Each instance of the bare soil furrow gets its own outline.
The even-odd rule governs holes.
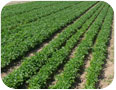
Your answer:
[[[96,88],[104,88],[111,84],[112,80],[113,82],[114,74],[114,19],[113,22],[112,26],[110,41],[108,47],[108,51],[107,55],[108,55],[104,65],[103,64],[103,68],[101,76],[99,78],[98,87]]]
[[[85,77],[86,78],[87,71],[86,73],[87,68],[90,66],[90,61],[92,57],[92,56],[91,52],[86,59],[85,62],[83,69],[84,69],[81,75],[80,76],[79,81],[81,82],[77,83],[77,86],[76,84],[75,89],[83,89],[86,81]]]
[[[75,50],[84,38],[85,34],[86,33],[87,33],[88,29],[89,29],[93,22],[91,24],[86,31],[86,32],[84,32],[80,38],[79,42],[77,44],[72,50],[69,56],[66,61],[66,62],[63,63],[55,73],[52,77],[53,77],[50,81],[49,85],[47,86],[49,87],[56,84],[57,82],[57,77],[62,74],[63,70],[63,69],[65,65],[70,59],[74,57],[75,51]],[[93,8],[93,7],[92,6],[92,8]],[[88,11],[89,11],[89,10],[88,9]],[[86,11],[86,13],[87,13],[87,12]],[[95,17],[95,19],[96,19],[96,18]],[[81,27],[80,26],[80,28],[81,28]]]
[[[47,46],[50,41],[56,38],[57,38],[57,37],[64,29],[65,31],[65,27],[66,28],[73,24],[81,17],[85,14],[90,10],[92,10],[90,9],[95,7],[97,3],[96,4],[89,8],[88,7],[88,11],[87,9],[86,12],[81,14],[80,17],[78,17],[71,22],[66,26],[54,33],[54,35],[47,40],[43,42],[40,46],[37,46],[33,49],[28,52],[27,53],[24,57],[20,57],[20,58],[12,62],[11,61],[11,65],[10,63],[6,68],[3,68],[2,71],[1,76],[2,78],[6,76],[10,73],[14,71],[16,69],[20,67],[23,60],[23,58],[30,58],[30,57],[35,55],[33,54],[39,52],[46,46]]]
[[[90,64],[92,57],[92,47],[89,51],[89,53],[90,54],[86,55],[85,59],[84,64],[81,68],[81,70],[78,74],[77,72],[77,79],[76,77],[75,82],[72,87],[72,88],[77,89],[84,89],[85,84],[86,80],[86,78],[87,70],[90,65]],[[100,31],[101,27],[100,27],[98,32],[95,37],[93,41],[93,46],[92,46],[93,48],[96,42],[97,38],[97,37]],[[104,23],[104,19],[102,23],[103,24]],[[95,19],[93,22],[94,24]],[[97,18],[97,17],[96,16],[96,18]],[[89,29],[89,28],[88,27],[88,29]]]

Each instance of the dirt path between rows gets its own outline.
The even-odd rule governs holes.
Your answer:
[[[104,88],[111,84],[112,81],[114,77],[114,24],[113,22],[112,28],[112,32],[111,37],[110,44],[108,48],[108,58],[106,60],[106,64],[103,70],[104,75],[103,76],[103,77],[100,81],[99,85],[101,85],[98,87],[103,88]]]
[[[84,88],[86,81],[86,77],[87,71],[86,71],[90,65],[90,62],[92,57],[92,53],[91,52],[87,58],[86,57],[85,63],[84,70],[80,77],[80,83],[74,88],[77,89],[84,89],[85,87]]]
[[[68,24],[66,24],[68,25],[64,27],[53,35],[51,38],[43,43],[42,46],[38,47],[31,51],[27,53],[26,57],[27,57],[31,58],[29,57],[34,56],[35,53],[39,52],[46,46],[47,46],[50,41],[56,38],[57,38],[58,34],[60,33],[66,28],[73,24],[82,16],[90,10],[92,9],[89,9],[95,7],[97,3],[96,4],[89,8],[88,9],[88,10],[79,17],[78,17]],[[2,78],[6,76],[13,71],[18,68],[19,68],[22,63],[21,64],[22,60],[21,62],[22,58],[21,60],[15,60],[19,62],[16,62],[12,65],[10,65],[6,68],[8,69],[3,70],[6,72],[2,72],[1,75]]]
[[[110,84],[111,84],[112,81],[114,76],[114,25],[112,25],[112,32],[111,36],[110,45],[108,48],[108,58],[105,60],[108,61],[104,64],[106,64],[103,70],[103,74],[104,73],[102,77],[101,79],[100,77],[99,83],[97,87],[98,88],[104,88],[108,86]],[[85,78],[87,73],[86,70],[88,67],[89,65],[90,67],[90,61],[92,57],[92,54],[90,54],[85,65],[85,69],[83,74],[81,75],[79,79],[80,81],[80,83],[76,85],[75,89],[83,89],[85,85],[86,79]]]
[[[65,64],[71,59],[75,57],[75,55],[74,57],[76,49],[80,43],[84,38],[85,34],[88,30],[90,26],[89,26],[87,30],[82,34],[84,35],[81,35],[79,40],[77,44],[78,45],[75,45],[73,49],[72,49],[70,54],[68,58],[64,64],[60,66],[60,67],[57,71],[56,73],[51,80],[50,83],[48,87],[50,88],[50,87],[55,85],[56,84],[58,79],[56,78],[61,75],[64,70]],[[92,7],[93,9],[96,5]],[[92,9],[89,9],[86,13],[90,10]],[[72,22],[75,23],[76,21]],[[77,21],[78,19],[79,19],[78,17]],[[82,14],[82,16],[83,16],[83,15]]]

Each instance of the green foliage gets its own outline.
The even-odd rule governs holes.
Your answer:
[[[18,86],[22,85],[24,81],[25,81],[31,77],[32,77],[32,75],[36,74],[39,69],[47,62],[49,57],[54,53],[55,53],[56,50],[61,47],[64,42],[72,35],[76,32],[78,27],[81,27],[86,20],[87,19],[91,16],[88,15],[90,14],[92,15],[100,5],[99,3],[98,5],[95,5],[97,6],[91,9],[93,10],[91,10],[87,13],[81,17],[73,24],[66,28],[65,29],[65,30],[58,35],[58,37],[53,40],[44,48],[38,53],[36,53],[36,55],[30,58],[25,59],[21,66],[16,70],[14,71],[3,79],[4,83],[8,86],[14,88],[18,88]]]
[[[42,2],[29,2],[20,4],[16,4],[12,5],[4,6],[2,10],[2,17],[3,19],[6,18],[4,19],[9,18],[10,15],[10,17],[15,16],[21,14],[23,14],[25,12],[26,13],[31,11],[34,10],[45,7],[50,6],[53,4],[58,4],[58,2],[46,2],[48,1],[44,2],[40,1]]]
[[[37,45],[41,45],[44,41],[50,38],[53,34],[58,32],[59,30],[64,29],[58,36],[48,43],[48,45],[43,48],[40,52],[35,53],[35,55],[27,58],[23,58],[21,66],[17,69],[16,69],[5,77],[3,78],[3,82],[9,87],[14,88],[18,88],[22,86],[25,82],[29,85],[28,88],[31,89],[42,89],[48,87],[49,79],[51,78],[61,65],[65,62],[68,62],[64,65],[63,72],[57,77],[57,81],[55,85],[50,86],[49,88],[56,89],[67,89],[71,88],[76,78],[79,74],[79,71],[83,68],[81,68],[84,64],[85,56],[88,55],[90,50],[92,49],[92,53],[93,57],[91,61],[90,66],[87,71],[87,78],[86,76],[87,82],[84,88],[91,89],[95,88],[95,85],[98,80],[99,75],[107,55],[107,47],[110,36],[113,15],[113,11],[111,7],[107,4],[103,2],[87,2],[45,2],[36,2],[13,5],[4,7],[2,13],[2,43],[1,41],[2,47],[1,54],[2,62],[1,67],[3,68],[10,64],[13,61],[23,56]],[[67,58],[70,54],[72,50],[77,44],[79,41],[79,44],[75,51],[74,57],[67,61]],[[81,40],[82,35],[85,37]],[[8,14],[11,17],[7,17]],[[95,46],[94,44],[95,41]]]
[[[18,59],[20,57],[25,55],[25,53],[26,53],[37,45],[43,44],[42,43],[42,42],[48,39],[56,32],[64,27],[68,24],[72,22],[83,13],[87,11],[86,10],[96,3],[97,2],[87,2],[89,3],[83,2],[85,3],[82,3],[69,9],[64,10],[54,14],[54,13],[44,18],[43,18],[40,20],[30,24],[28,24],[22,28],[21,29],[23,30],[21,30],[17,33],[12,36],[11,34],[11,36],[7,41],[7,43],[3,44],[4,42],[2,44],[2,52],[1,56],[2,60],[2,65],[1,63],[2,68],[3,68],[8,65],[10,65],[8,64],[14,60]],[[80,8],[82,7],[79,6],[83,6],[82,5],[87,7]],[[69,12],[71,11],[72,13]],[[5,39],[4,41],[6,41]],[[89,6],[86,6],[87,5]]]
[[[40,3],[37,3],[38,7],[34,8],[36,6],[32,7],[35,9],[33,11],[33,9],[26,12],[25,10],[25,13],[22,13],[11,17],[3,18],[2,23],[2,34],[4,38],[5,36],[3,35],[9,35],[9,37],[11,33],[12,35],[18,32],[20,28],[24,26],[28,23],[33,23],[34,21],[38,21],[42,18],[44,18],[44,17],[54,13],[56,13],[62,10],[69,8],[73,5],[80,3],[81,2],[78,2],[74,4],[74,2],[69,2],[71,3],[67,2],[68,3],[64,2],[61,3],[59,2],[55,3],[51,3],[51,4],[49,3],[46,5],[41,6],[41,4],[42,3],[38,4]],[[42,6],[40,7],[42,8],[37,8],[39,7]],[[6,40],[8,39],[6,38],[5,38]]]
[[[66,45],[59,50],[54,53],[53,54],[51,58],[50,57],[48,61],[50,62],[45,63],[47,64],[43,66],[38,73],[29,80],[29,88],[34,89],[42,88],[46,88],[47,82],[53,73],[57,70],[59,66],[63,64],[63,61],[64,63],[67,59],[67,58],[69,55],[72,49],[77,43],[80,38],[83,34],[85,32],[89,26],[93,21],[99,13],[98,12],[100,12],[103,7],[102,5],[102,7],[98,9],[98,10],[92,17],[93,12],[94,14],[94,8],[92,12],[91,10],[90,13],[86,14],[86,18],[89,17],[89,19],[87,19],[86,23],[83,24],[82,28],[75,33],[75,35],[74,35],[67,41]],[[75,68],[75,62],[72,62],[70,65],[70,66],[69,70],[71,70],[71,72],[73,71],[74,73],[75,69],[71,67],[73,67],[73,64]],[[70,76],[72,79],[71,74],[69,74],[70,72],[68,74],[68,76]],[[66,80],[67,78],[67,77],[65,78]],[[87,26],[88,26],[88,27],[84,27]],[[82,50],[81,47],[80,49]],[[75,80],[71,81],[72,82]]]
[[[83,39],[81,43],[80,43],[76,49],[75,57],[69,60],[66,64],[64,68],[64,70],[60,76],[59,75],[58,80],[56,84],[50,87],[50,88],[57,89],[67,89],[71,88],[71,87],[74,82],[76,77],[77,77],[77,73],[80,73],[78,72],[82,69],[81,68],[84,64],[84,60],[86,55],[88,55],[89,51],[91,48],[93,44],[93,41],[96,36],[96,35],[99,31],[99,27],[100,28],[102,24],[102,20],[103,21],[105,16],[107,12],[107,10],[109,6],[107,4],[103,9],[102,11],[98,16],[95,21],[90,27],[88,31],[85,35],[84,40]],[[100,20],[101,22],[99,22]]]
[[[113,11],[111,7],[108,9],[108,12],[105,19],[100,32],[96,41],[95,45],[93,49],[92,56],[93,54],[93,57],[90,63],[90,67],[88,68],[87,73],[86,79],[87,79],[86,83],[85,88],[90,89],[96,88],[95,86],[97,81],[98,83],[98,77],[100,74],[101,69],[102,71],[102,65],[103,65],[105,60],[107,56],[107,47],[110,36],[111,30],[112,21],[113,17]]]

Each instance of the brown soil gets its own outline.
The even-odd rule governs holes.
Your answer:
[[[63,66],[61,66],[61,68],[56,72],[56,74],[53,76],[51,83],[49,85],[48,87],[50,87],[54,85],[57,83],[57,77],[60,76],[62,73],[63,72],[64,65]],[[77,45],[80,44],[81,41],[83,40],[86,32],[88,32],[88,30],[81,36],[79,41],[78,44],[72,49],[71,54],[69,55],[69,57],[67,61],[70,60],[70,59],[75,57],[74,55],[75,55],[75,51],[78,46]],[[74,84],[74,88],[76,86],[75,90],[77,87],[78,86],[78,83],[76,83]],[[94,8],[96,5],[91,8]],[[90,9],[86,12],[87,13]],[[78,18],[77,20],[80,19]],[[75,21],[73,23],[75,23]],[[88,28],[89,29],[90,27]],[[86,65],[89,66],[89,65]],[[82,16],[83,16],[83,15]],[[85,75],[84,75],[85,76]],[[77,84],[77,85],[76,84]],[[80,88],[79,89],[80,89]]]
[[[69,57],[70,58],[74,58],[75,57],[74,54],[75,56],[75,51],[77,47],[78,46],[74,47],[74,48],[71,53]],[[80,42],[82,40],[81,38]]]
[[[30,2],[32,1],[11,1],[6,4],[7,5],[19,4]]]
[[[47,87],[50,87],[56,84],[57,82],[57,77],[61,75],[64,70],[63,70],[66,63],[67,62],[72,58],[73,58],[75,53],[75,49],[78,47],[76,45],[72,50],[68,58],[65,63],[61,66],[60,67],[53,77],[53,79],[51,81],[50,85]],[[80,40],[81,42],[81,39]]]
[[[27,56],[26,54],[25,58],[29,58],[35,55],[35,53],[36,53],[40,52],[43,48],[47,46],[50,41],[58,37],[59,33],[63,31],[64,29],[60,31],[59,32],[54,34],[50,40],[48,40],[45,42],[39,47],[38,47],[35,49],[27,53]],[[11,65],[6,71],[1,73],[1,76],[2,78],[6,76],[10,73],[14,71],[14,70],[19,68],[21,66],[22,60],[19,60],[19,61],[13,64],[13,66]]]
[[[83,89],[85,85],[86,80],[86,76],[87,72],[86,71],[87,69],[90,65],[90,61],[92,57],[92,53],[91,52],[85,61],[84,71],[83,72],[80,77],[80,83],[76,85],[78,86],[75,87],[75,89]]]
[[[29,57],[34,56],[34,53],[39,52],[41,51],[43,47],[47,46],[49,42],[55,38],[57,38],[58,34],[62,32],[60,31],[62,31],[66,28],[72,24],[76,23],[74,22],[76,21],[82,16],[85,14],[90,10],[92,9],[89,8],[87,11],[78,18],[72,22],[67,25],[66,27],[62,28],[62,30],[60,30],[56,33],[47,41],[40,46],[40,47],[33,50],[26,55],[26,57],[31,58]],[[6,76],[10,73],[16,69],[20,67],[21,64],[21,60],[17,60],[19,61],[13,64],[14,65],[9,65],[7,69],[3,70],[6,72],[2,72],[1,75],[2,78]],[[92,8],[96,6],[96,4],[92,7],[91,8]],[[11,2],[14,3],[16,2]]]
[[[103,68],[104,75],[102,76],[101,77],[99,81],[99,83],[97,87],[98,88],[104,88],[108,86],[110,84],[111,84],[112,81],[114,76],[114,25],[112,25],[112,33],[110,42],[110,46],[108,48],[108,58],[105,60],[107,61],[104,70]],[[88,55],[90,56],[85,60],[85,65],[84,69],[85,69],[81,75],[79,79],[80,83],[77,83],[77,84],[74,89],[83,89],[85,85],[86,81],[86,74],[87,74],[86,70],[90,65],[90,61],[92,57],[92,54]]]
[[[99,84],[100,86],[100,88],[104,88],[111,84],[112,81],[114,77],[114,24],[113,22],[112,29],[112,34],[110,42],[110,46],[108,48],[108,58],[106,60],[106,64],[103,70],[104,74],[102,79],[101,79]]]
[[[21,66],[22,62],[22,60],[18,60],[20,61],[16,62],[12,65],[4,72],[1,73],[1,76],[2,78],[6,76],[10,73],[14,71],[14,70],[19,68]],[[34,50],[28,53],[25,57],[25,58],[29,58],[33,56],[34,56],[34,54],[41,51],[44,47],[48,45],[48,42],[44,42],[39,48],[37,48]],[[55,38],[57,36],[56,34]]]
[[[15,69],[19,68],[19,67],[21,64],[21,62],[17,62],[19,63],[16,63],[16,65],[10,68],[9,68],[7,72],[2,72],[1,74],[1,78],[4,78],[6,76]]]

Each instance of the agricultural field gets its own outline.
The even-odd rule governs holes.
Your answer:
[[[29,2],[11,5],[7,5],[2,9],[1,16],[1,76],[4,84],[10,88],[21,89],[25,88],[30,89],[84,89],[82,88],[89,89],[95,89],[107,87],[111,83],[113,79],[114,71],[113,73],[114,68],[113,48],[113,31],[114,33],[113,24],[113,19],[114,13],[112,7],[108,4],[104,2],[100,1],[69,1],[71,2],[65,1],[35,1],[33,2]]]

